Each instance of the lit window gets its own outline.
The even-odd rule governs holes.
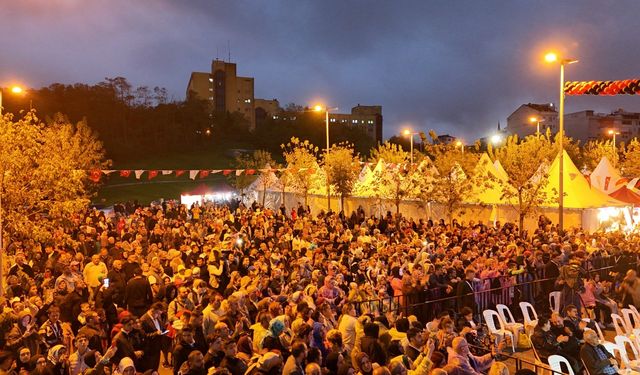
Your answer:
[[[352,123],[357,124],[358,122],[358,120],[352,120]]]
[[[210,95],[209,100],[213,101],[215,99],[213,98],[215,97],[211,96]]]
[[[209,82],[213,82],[213,78],[209,78]]]
[[[330,121],[331,122],[335,123],[336,121],[336,119],[335,118],[331,118]]]
[[[251,103],[251,99],[245,99],[244,102],[247,103]]]
[[[214,88],[209,88],[209,92],[210,90],[212,93],[213,89]]]
[[[275,116],[274,114],[273,119],[278,119],[278,116]]]
[[[295,116],[290,119],[294,121],[295,121],[297,117]]]
[[[345,119],[341,120],[341,123],[346,123],[347,121],[348,120],[343,120]]]

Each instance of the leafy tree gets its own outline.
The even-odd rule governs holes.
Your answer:
[[[303,141],[293,136],[287,144],[282,144],[283,154],[289,170],[289,180],[290,184],[294,189],[303,194],[304,198],[305,206],[308,206],[308,195],[310,190],[320,184],[317,174],[318,170],[318,155],[319,149],[307,140]]]
[[[408,152],[404,151],[401,145],[394,143],[386,142],[381,144],[374,148],[370,152],[370,161],[373,163],[377,163],[381,159],[388,163],[394,164],[405,163],[409,162],[410,156]]]
[[[474,184],[481,184],[481,181],[477,181],[473,175],[473,170],[478,161],[478,157],[477,153],[467,151],[463,152],[453,144],[445,144],[434,141],[438,138],[432,130],[430,134],[432,141],[427,147],[425,151],[430,155],[433,161],[433,165],[437,172],[431,179],[427,181],[427,186],[422,188],[421,198],[424,200],[431,200],[441,204],[445,207],[450,223],[454,214],[460,210],[463,204],[469,197],[473,189]]]
[[[360,164],[359,159],[351,145],[342,143],[344,144],[333,145],[329,153],[324,152],[323,159],[323,165],[327,176],[332,186],[340,196],[341,210],[344,210],[344,197],[350,195],[359,173],[360,169]]]
[[[623,154],[624,158],[620,164],[620,168],[621,172],[624,176],[632,178],[640,176],[640,143],[637,138],[633,138],[627,146],[623,148]]]
[[[590,171],[594,170],[602,158],[605,157],[615,165],[617,165],[618,159],[618,153],[614,151],[612,141],[608,140],[594,140],[586,143],[582,149],[584,166]]]
[[[240,191],[241,195],[244,196],[244,190],[252,184],[258,178],[260,173],[257,169],[262,169],[267,165],[274,164],[271,154],[267,151],[261,150],[257,150],[250,154],[242,154],[236,157],[232,166],[237,169],[243,169],[246,171],[240,174],[230,175],[228,177],[234,185],[236,189]],[[247,174],[247,170],[253,170],[253,174]],[[263,198],[263,205],[264,203],[264,196]]]
[[[549,203],[557,197],[549,196],[545,189],[548,183],[548,170],[542,167],[549,164],[556,155],[548,137],[540,136],[528,136],[523,141],[519,141],[518,136],[509,136],[503,146],[494,149],[490,144],[488,150],[490,158],[499,160],[508,176],[508,181],[498,180],[502,190],[502,200],[517,211],[519,218],[519,227],[522,231],[525,217],[536,212],[539,207]]]
[[[83,211],[88,207],[91,190],[86,170],[108,167],[109,162],[104,161],[104,152],[100,143],[85,123],[70,124],[63,116],[57,115],[49,124],[45,124],[36,117],[35,111],[31,111],[19,121],[14,121],[12,115],[6,115],[0,118],[0,191],[4,221],[4,230],[9,238],[33,238],[38,241],[51,240],[54,233],[71,217]]]

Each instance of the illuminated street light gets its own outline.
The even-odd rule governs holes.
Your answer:
[[[4,252],[3,247],[3,234],[2,197],[3,186],[0,183],[0,296],[4,296],[3,273],[4,264],[3,255]],[[23,92],[22,88],[18,86],[14,86],[9,90],[15,94],[19,94]],[[2,95],[3,91],[2,87],[0,87],[0,117],[2,114]],[[4,179],[4,174],[2,177],[2,182]]]
[[[329,110],[337,110],[337,107],[331,108],[324,106],[320,105],[316,105],[313,107],[313,111],[318,112],[325,112],[326,137],[326,152],[328,156],[330,150],[329,127]],[[327,212],[330,211],[330,187],[328,173],[326,177],[327,201]]]
[[[616,135],[618,135],[621,133],[620,132],[614,129],[610,129],[609,131],[608,129],[608,134],[612,136],[612,144],[614,160],[613,161],[615,167],[617,157],[616,140]]]
[[[459,141],[456,141],[455,145],[456,147],[460,147],[461,148],[461,152],[464,153],[464,145],[462,141],[458,140]]]
[[[546,120],[542,119],[536,117],[530,117],[529,120],[532,123],[536,123],[537,125],[536,135],[539,135],[540,133],[540,123],[545,121]]]
[[[564,169],[563,155],[564,151],[563,147],[564,127],[564,77],[565,65],[573,64],[579,61],[575,59],[563,59],[553,52],[545,54],[545,60],[550,63],[559,62],[560,64],[560,76],[559,99],[559,131],[560,135],[559,140],[560,149],[559,172],[559,194],[558,198],[559,202],[559,230],[563,232],[563,216],[564,200],[563,167]]]
[[[491,137],[491,142],[495,145],[499,144],[502,140],[502,136],[498,134],[496,134]]]
[[[23,88],[19,86],[12,86],[9,91],[14,94],[20,94],[24,92]],[[0,87],[0,116],[2,113],[2,98],[3,88]]]
[[[420,133],[415,133],[408,129],[407,129],[403,131],[403,135],[406,136],[408,136],[410,139],[410,162],[412,166],[414,161],[413,156],[413,141],[414,135],[416,135]]]

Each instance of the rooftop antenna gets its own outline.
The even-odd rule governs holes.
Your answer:
[[[231,55],[230,44],[230,40],[228,40],[228,62],[231,63]]]
[[[216,47],[216,60],[219,60],[219,47]]]

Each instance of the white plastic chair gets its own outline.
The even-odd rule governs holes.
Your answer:
[[[595,330],[601,342],[603,343],[607,342],[604,337],[603,333],[600,328],[598,322],[594,320],[593,322],[596,329]],[[589,323],[591,322],[591,319],[587,318],[583,318],[582,321]],[[588,327],[584,329],[592,329]]]
[[[519,305],[523,315],[525,329],[527,334],[530,335],[532,334],[533,330],[538,324],[538,316],[536,311],[532,304],[528,302],[520,302]],[[532,312],[533,316],[529,313]]]
[[[620,349],[618,345],[612,342],[603,342],[602,344],[607,351],[612,355],[615,357],[616,357],[616,353],[620,353]]]
[[[627,327],[627,328],[631,330],[640,328],[640,326],[638,320],[633,311],[634,310],[624,308],[620,310],[622,315],[622,317]]]
[[[558,291],[554,291],[554,292],[549,293],[549,304],[552,311],[558,313],[560,312],[560,308],[561,298],[562,292]]]
[[[634,305],[628,305],[629,309],[633,311],[634,315],[635,316],[637,321],[640,321],[640,313]],[[638,328],[640,328],[639,326]]]
[[[627,327],[626,323],[622,317],[620,315],[611,313],[611,316],[614,326],[616,333],[616,335],[622,335],[627,336],[627,335],[632,333],[632,331]]]
[[[636,360],[640,358],[639,354],[638,349],[633,341],[629,337],[621,335],[617,335],[615,338],[615,343],[619,349],[621,358],[626,367],[629,363],[629,353],[627,350],[627,343],[632,351]]]
[[[483,317],[488,329],[491,334],[496,336],[498,341],[499,342],[503,340],[508,336],[511,340],[512,348],[513,352],[515,352],[515,341],[513,333],[506,329],[502,320],[497,312],[493,310],[488,309],[483,311]],[[496,319],[501,327],[497,328],[495,324]]]
[[[514,334],[514,337],[519,338],[520,332],[524,332],[524,324],[516,322],[508,306],[501,304],[496,304],[497,311],[505,326],[509,330]]]
[[[562,356],[560,355],[551,355],[548,359],[549,365],[554,372],[563,373],[564,373],[564,369],[563,371],[561,365],[564,364],[567,369],[568,373],[571,375],[575,375],[571,366],[568,360]]]

